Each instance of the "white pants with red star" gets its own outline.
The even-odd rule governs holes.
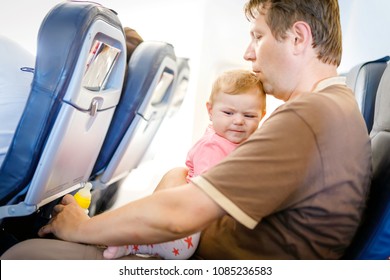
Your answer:
[[[122,257],[126,255],[133,254],[143,254],[155,256],[158,256],[164,259],[172,260],[181,259],[189,259],[195,251],[197,247],[201,233],[197,233],[190,236],[180,239],[163,243],[146,245],[137,245],[115,246],[110,246],[103,252],[103,256],[107,259],[114,259]]]

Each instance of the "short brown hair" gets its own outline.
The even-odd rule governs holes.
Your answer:
[[[312,47],[316,49],[318,59],[325,63],[339,66],[341,61],[342,49],[342,36],[338,0],[249,0],[245,6],[245,13],[248,20],[254,20],[259,13],[266,15],[266,21],[272,33],[277,40],[281,40],[285,38],[286,33],[296,21],[305,21],[311,28],[313,42]]]
[[[265,112],[266,100],[266,96],[263,90],[262,84],[256,74],[251,71],[242,69],[236,69],[234,70],[229,70],[224,72],[214,81],[209,99],[209,103],[213,104],[216,95],[221,92],[228,94],[234,95],[239,94],[243,94],[247,92],[253,88],[258,88],[261,95],[263,107],[261,109]]]
[[[131,56],[135,49],[143,42],[143,38],[133,29],[128,27],[124,27],[124,31],[126,42],[126,61],[129,62]]]

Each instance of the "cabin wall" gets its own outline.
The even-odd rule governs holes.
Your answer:
[[[342,62],[339,68],[339,73],[347,71],[355,65],[361,62],[382,57],[390,54],[390,32],[387,30],[390,25],[390,17],[388,16],[390,8],[390,1],[386,0],[375,0],[371,1],[361,0],[339,0],[340,5],[343,34],[343,55]]]

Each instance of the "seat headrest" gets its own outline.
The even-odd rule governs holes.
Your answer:
[[[376,95],[378,87],[380,80],[390,58],[389,56],[387,56],[376,60],[366,61],[355,66],[347,73],[346,78],[346,82],[347,86],[351,88],[354,92],[357,103],[366,123],[367,128],[369,132],[371,131],[374,119],[375,103]]]
[[[378,88],[375,105],[375,109],[374,122],[372,130],[370,134],[371,137],[375,136],[378,132],[383,131],[390,131],[390,109],[389,111],[390,105],[390,67],[387,66],[383,74]]]

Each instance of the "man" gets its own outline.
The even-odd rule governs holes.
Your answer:
[[[246,14],[251,23],[251,41],[243,58],[252,62],[253,69],[263,83],[265,92],[285,101],[246,142],[242,144],[222,162],[204,174],[193,179],[191,183],[173,188],[164,188],[150,196],[126,205],[119,209],[90,218],[78,207],[71,196],[65,196],[62,205],[56,205],[54,219],[39,232],[41,236],[52,233],[59,238],[74,243],[55,240],[31,240],[18,244],[2,257],[11,259],[22,258],[101,258],[101,251],[94,246],[81,245],[77,243],[113,245],[162,242],[179,238],[201,230],[201,240],[196,254],[197,258],[214,259],[339,259],[350,242],[359,224],[364,206],[371,172],[370,143],[365,124],[352,94],[336,71],[341,59],[341,30],[337,0],[298,0],[294,1],[250,0],[245,7]],[[179,170],[176,170],[163,181],[168,184],[170,176],[176,181],[184,174]]]

